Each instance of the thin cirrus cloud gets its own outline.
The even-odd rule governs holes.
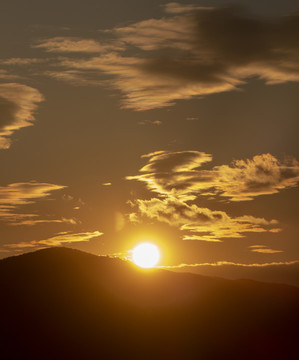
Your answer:
[[[36,44],[32,45],[33,48],[39,48],[43,49],[47,52],[58,53],[99,53],[104,52],[108,50],[121,50],[122,48],[119,43],[102,44],[92,39],[83,39],[75,37],[55,37],[38,41]]]
[[[191,200],[200,195],[217,195],[227,198],[232,201],[240,201],[251,200],[257,196],[277,193],[281,190],[296,186],[299,181],[299,163],[294,159],[288,159],[284,161],[280,161],[271,154],[256,155],[251,159],[233,161],[231,165],[224,165],[216,166],[211,169],[199,169],[205,164],[212,161],[212,155],[197,151],[184,151],[178,152],[158,151],[153,153],[142,156],[149,161],[145,166],[140,169],[140,174],[135,176],[128,176],[127,179],[145,182],[148,189],[157,193],[162,196],[172,197],[184,200]]]
[[[160,268],[172,269],[176,269],[179,271],[190,271],[190,269],[199,274],[209,276],[214,276],[231,279],[250,278],[259,281],[269,282],[286,283],[295,286],[299,286],[298,278],[299,260],[293,260],[291,261],[274,261],[246,263],[231,261],[201,262],[203,263],[181,263],[174,265],[164,266],[160,266]]]
[[[29,65],[34,64],[41,63],[45,61],[44,59],[34,58],[8,58],[6,59],[0,59],[0,64],[5,65],[17,65],[15,66],[22,65]]]
[[[17,249],[36,248],[54,246],[59,246],[65,244],[75,243],[80,242],[87,242],[94,238],[100,237],[104,233],[97,231],[92,232],[83,232],[79,233],[61,232],[52,237],[46,239],[40,240],[36,240],[28,242],[23,242],[3,245],[7,248],[12,249]]]
[[[299,263],[299,260],[296,260],[292,261],[263,263],[254,263],[248,264],[240,263],[225,261],[219,261],[211,263],[197,263],[189,264],[183,263],[176,265],[163,266],[159,266],[159,268],[178,268],[199,267],[204,267],[209,266],[213,267],[230,266],[243,267],[247,268],[264,267],[280,266],[289,265],[295,265]]]
[[[213,8],[211,7],[203,7],[191,4],[187,5],[183,5],[176,2],[171,2],[164,5],[163,4],[164,10],[165,12],[171,14],[179,14],[189,12],[196,10],[209,10]]]
[[[61,70],[57,71],[58,70],[48,70],[43,72],[43,75],[47,76],[59,81],[65,82],[74,86],[98,86],[104,83],[100,80],[95,77],[93,73],[89,74],[84,73],[80,70],[73,70],[67,69],[62,71]]]
[[[37,201],[47,198],[55,191],[63,190],[65,186],[47,183],[42,183],[31,181],[32,182],[13,183],[6,186],[0,186],[0,221],[4,222],[10,225],[33,225],[41,223],[53,222],[75,224],[76,222],[72,219],[68,219],[64,218],[60,219],[40,219],[36,213],[20,212],[20,208],[26,205],[33,204]]]
[[[29,226],[33,226],[38,224],[53,223],[61,223],[66,224],[75,225],[79,222],[78,221],[72,218],[66,218],[62,217],[61,219],[36,219],[37,215],[35,214],[16,214],[15,213],[16,217],[11,217],[10,215],[10,219],[13,218],[13,221],[8,222],[9,225],[14,226],[24,225]],[[1,212],[0,215],[1,217]],[[7,219],[9,218],[8,216]]]
[[[13,83],[7,83],[3,84],[0,84],[0,149],[8,149],[11,144],[11,137],[14,132],[25,127],[32,126],[35,119],[34,114],[37,108],[37,104],[44,100],[43,96],[38,90],[23,84]]]
[[[260,253],[267,254],[271,254],[280,253],[284,251],[282,250],[277,250],[271,249],[264,245],[251,245],[253,246],[249,246],[250,251]]]
[[[164,8],[168,15],[159,19],[150,19],[135,23],[125,27],[117,27],[101,33],[104,39],[101,44],[89,39],[78,39],[54,38],[44,40],[35,46],[50,52],[100,52],[96,56],[80,58],[74,56],[56,60],[61,72],[79,70],[87,73],[94,70],[99,78],[104,75],[110,77],[109,81],[102,81],[107,85],[122,92],[122,107],[137,110],[145,110],[170,106],[180,99],[187,99],[220,92],[236,90],[253,77],[264,80],[267,85],[299,80],[299,42],[299,14],[294,14],[273,19],[264,19],[255,17],[247,13],[245,9],[233,6],[204,9],[192,6],[182,6],[176,3],[170,3]],[[82,86],[87,82],[82,80]]]
[[[158,126],[162,124],[162,121],[158,120],[141,120],[136,123],[139,125],[158,125]]]
[[[0,79],[9,80],[18,78],[18,76],[14,74],[9,73],[8,71],[4,69],[0,69]]]

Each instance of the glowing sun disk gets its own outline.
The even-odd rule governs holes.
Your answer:
[[[150,268],[155,266],[158,262],[160,258],[160,254],[159,250],[156,245],[149,243],[141,243],[133,249],[132,254],[132,259],[135,264],[143,268]]]

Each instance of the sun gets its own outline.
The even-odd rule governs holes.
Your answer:
[[[151,243],[142,243],[135,247],[132,251],[132,260],[136,265],[141,267],[144,268],[151,268],[155,266],[158,262],[160,258],[160,252],[157,246]]]

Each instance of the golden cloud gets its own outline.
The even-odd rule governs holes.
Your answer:
[[[276,266],[291,265],[298,264],[299,260],[294,260],[296,261],[275,262],[265,263],[254,263],[248,264],[231,262],[227,261],[219,261],[211,263],[202,263],[186,264],[184,263],[176,265],[164,266],[157,266],[160,268],[174,268],[172,269],[178,268],[199,267],[210,266],[214,267],[223,266],[232,266],[247,267],[251,268],[252,267],[265,267]]]
[[[104,52],[108,50],[121,50],[122,48],[120,44],[116,44],[114,41],[109,44],[102,44],[92,39],[83,39],[76,37],[54,37],[47,39],[41,40],[36,44],[31,47],[38,48],[43,48],[46,52],[61,53],[99,53]]]
[[[44,100],[44,98],[38,90],[28,86],[16,83],[8,83],[4,84],[0,84],[0,149],[9,149],[11,142],[10,136],[16,131],[24,127],[32,126],[34,119],[33,113],[35,112],[38,103]]]
[[[271,249],[264,245],[251,245],[253,246],[249,246],[250,251],[259,253],[268,254],[272,254],[284,252],[281,250],[277,250]]]
[[[73,70],[67,69],[69,70],[64,70],[54,71],[50,70],[46,71],[43,72],[43,75],[47,76],[59,81],[65,82],[74,86],[80,86],[84,85],[89,86],[98,86],[104,83],[94,78],[87,76],[84,72],[77,70],[71,69]]]
[[[67,243],[68,244],[78,242],[87,242],[94,238],[96,238],[104,234],[98,231],[92,232],[85,232],[77,233],[63,232],[59,233],[52,237],[42,240],[33,241],[27,242],[23,242],[12,244],[5,244],[4,247],[11,249],[21,249],[50,246],[59,246]]]
[[[28,65],[40,63],[45,61],[44,59],[34,58],[8,58],[6,59],[0,59],[0,64],[7,65]]]
[[[195,240],[219,242],[224,238],[242,238],[247,233],[256,233],[267,232],[276,233],[281,231],[276,220],[269,220],[248,215],[236,217],[230,217],[225,211],[214,211],[207,208],[202,208],[191,202],[196,200],[201,196],[225,197],[232,201],[252,200],[257,196],[277,193],[280,190],[296,186],[299,180],[299,166],[297,160],[289,159],[281,162],[269,153],[255,156],[251,159],[234,161],[231,165],[224,165],[216,166],[211,169],[200,169],[213,160],[211,155],[203,152],[191,151],[172,152],[168,151],[157,151],[141,157],[148,161],[139,171],[140,175],[128,176],[127,179],[144,182],[149,190],[158,194],[158,198],[147,200],[137,199],[130,203],[137,210],[129,215],[130,222],[139,222],[145,218],[167,223],[172,226],[178,227],[183,233],[183,240]],[[271,249],[259,248],[252,251],[270,253],[279,252]]]
[[[250,159],[233,161],[232,165],[223,165],[214,167],[210,170],[198,169],[204,164],[212,161],[212,155],[196,151],[187,151],[175,152],[159,151],[154,153],[143,156],[143,158],[149,159],[147,164],[139,170],[141,174],[134,176],[128,176],[127,180],[138,180],[146,183],[148,189],[164,196],[178,198],[186,201],[191,200],[200,195],[218,195],[229,198],[232,201],[238,201],[251,200],[257,196],[276,193],[283,189],[296,186],[299,181],[299,163],[294,159],[288,159],[282,162],[270,154],[257,155]]]
[[[74,219],[66,219],[64,218],[60,220],[55,219],[47,220],[38,219],[38,214],[22,213],[17,212],[18,208],[25,205],[32,204],[39,200],[49,197],[53,191],[63,190],[66,186],[46,183],[39,183],[35,181],[30,181],[32,182],[14,183],[5,186],[0,186],[0,220],[6,222],[11,225],[34,225],[43,222],[53,222],[74,223]]]
[[[252,232],[257,233],[270,231],[273,226],[277,226],[278,221],[274,220],[268,221],[262,218],[256,218],[252,216],[247,216],[232,218],[223,211],[215,211],[205,208],[201,208],[194,204],[188,204],[185,202],[171,198],[161,199],[153,198],[149,200],[137,200],[131,203],[132,206],[137,208],[137,212],[131,214],[131,221],[136,222],[140,221],[145,217],[170,224],[169,225],[178,227],[183,233],[183,240],[196,240],[214,242],[219,242],[224,238],[240,238],[244,237],[244,233]]]

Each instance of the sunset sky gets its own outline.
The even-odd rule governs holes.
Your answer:
[[[1,47],[0,64],[0,258],[6,257],[50,246],[68,246],[96,254],[128,257],[132,248],[144,240],[155,243],[161,250],[161,266],[194,270],[204,264],[218,264],[229,263],[241,266],[291,265],[299,261],[299,187],[298,114],[299,110],[299,2],[291,0],[240,0],[230,3],[219,0],[205,0],[172,2],[152,0],[51,0],[2,0],[0,4]]]

